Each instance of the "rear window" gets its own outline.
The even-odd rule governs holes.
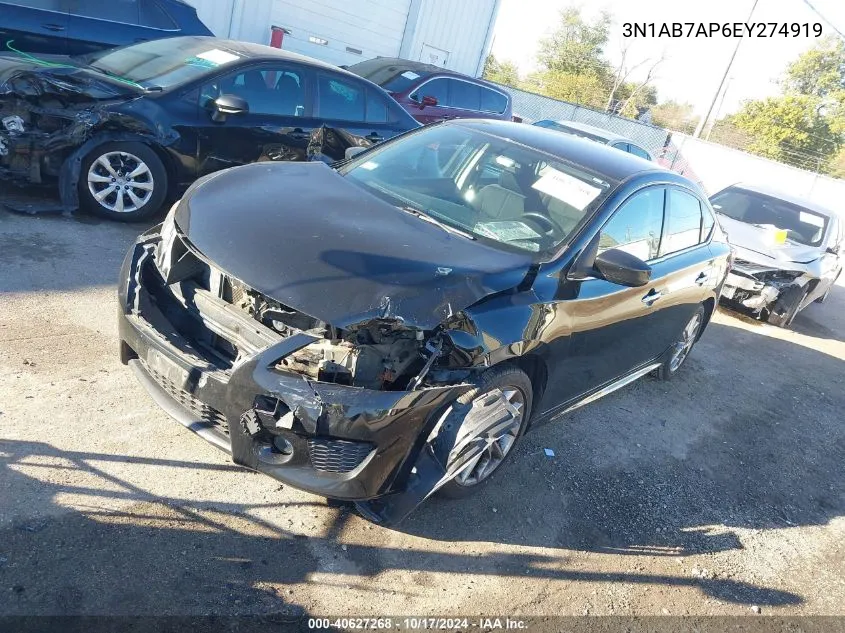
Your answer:
[[[429,75],[425,73],[416,71],[404,65],[392,64],[385,64],[383,60],[375,59],[358,63],[348,67],[349,71],[354,73],[379,85],[387,91],[396,93],[406,91]]]
[[[497,91],[485,88],[481,88],[481,105],[480,109],[485,112],[502,113],[506,110],[508,102],[507,96]]]

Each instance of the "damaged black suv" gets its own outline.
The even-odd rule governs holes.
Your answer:
[[[124,260],[119,291],[121,354],[156,400],[180,422],[231,454],[234,461],[307,491],[357,502],[362,513],[381,522],[396,522],[437,490],[457,497],[474,489],[498,469],[531,422],[547,421],[651,372],[666,380],[677,372],[709,321],[727,272],[729,248],[701,191],[689,181],[639,158],[584,140],[531,126],[491,121],[453,121],[415,130],[332,167],[322,163],[259,163],[212,174],[194,184],[161,224],[141,235]]]

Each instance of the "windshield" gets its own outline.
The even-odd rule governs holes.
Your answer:
[[[159,87],[163,89],[194,80],[210,73],[220,66],[228,64],[241,58],[240,54],[221,46],[219,41],[212,38],[167,38],[116,49],[108,50],[77,58],[78,61],[91,67],[95,70],[136,83],[146,88]]]
[[[786,239],[807,246],[820,246],[829,221],[829,217],[792,203],[766,195],[741,189],[731,188],[720,193],[711,198],[711,204],[717,213],[737,221],[761,227],[771,226],[786,231]]]
[[[450,125],[428,127],[372,150],[343,167],[341,171],[346,177],[397,207],[428,216],[475,239],[485,241],[507,250],[547,253],[554,251],[593,210],[600,206],[614,185],[604,176],[591,173],[537,150],[476,130]]]
[[[383,60],[375,59],[362,62],[348,67],[348,70],[379,85],[389,92],[402,92],[408,89],[421,78],[426,77],[427,73],[417,72],[401,65],[391,64],[385,64]]]

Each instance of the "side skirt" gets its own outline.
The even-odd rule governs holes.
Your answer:
[[[594,392],[582,399],[576,401],[558,412],[551,411],[540,415],[539,418],[545,421],[551,421],[556,419],[563,415],[582,407],[632,383],[661,366],[662,362],[654,362],[650,364],[640,368],[631,373],[612,382]]]

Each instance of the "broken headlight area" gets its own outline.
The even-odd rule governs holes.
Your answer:
[[[433,355],[439,355],[439,348],[425,349],[426,332],[411,329],[396,321],[373,321],[349,331],[340,331],[329,328],[326,336],[280,360],[277,368],[301,374],[315,380],[376,390],[407,390],[426,366],[426,361]]]
[[[742,260],[736,260],[728,276],[722,293],[722,297],[756,312],[770,308],[787,288],[795,285],[803,274],[801,271],[789,271],[774,269]]]
[[[454,371],[452,348],[442,330],[426,331],[411,327],[399,319],[374,319],[343,329],[336,328],[267,296],[210,265],[196,255],[175,227],[171,213],[161,227],[158,236],[150,236],[148,264],[140,266],[138,285],[145,288],[157,311],[209,361],[226,370],[277,341],[303,333],[317,339],[275,361],[275,370],[297,374],[311,381],[385,391],[414,390],[426,384],[445,384],[464,381],[469,371]],[[129,292],[130,309],[135,309],[135,295]],[[245,320],[257,324],[252,328],[244,327]]]

